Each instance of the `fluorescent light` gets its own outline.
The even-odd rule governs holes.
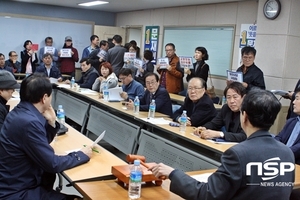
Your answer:
[[[77,5],[82,6],[88,6],[86,7],[90,6],[94,6],[97,5],[106,4],[110,2],[102,1],[93,1],[91,2],[81,3]]]

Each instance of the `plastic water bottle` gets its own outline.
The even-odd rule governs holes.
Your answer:
[[[108,85],[105,81],[104,83],[103,92],[103,97],[105,101],[108,101],[109,100],[109,96]]]
[[[75,78],[73,76],[70,82],[70,86],[72,90],[73,89],[75,84]]]
[[[134,114],[138,114],[140,109],[140,101],[138,96],[136,96],[134,100]]]
[[[60,124],[64,125],[65,123],[65,113],[63,109],[63,106],[61,105],[58,106],[57,115],[57,120]]]
[[[155,101],[153,98],[152,101],[149,106],[148,118],[154,118],[155,116],[155,112],[156,106]]]
[[[130,199],[136,199],[140,198],[141,194],[141,190],[142,174],[142,169],[140,166],[140,161],[138,160],[134,160],[134,164],[131,169],[130,172],[129,186],[128,191],[128,195]]]
[[[179,122],[180,120],[180,132],[185,132],[186,131],[187,117],[186,110],[183,110],[183,112],[181,116]]]
[[[225,103],[226,105],[226,97],[224,95],[222,98],[222,107]]]

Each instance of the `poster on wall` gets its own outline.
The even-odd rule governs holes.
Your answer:
[[[241,24],[241,29],[239,43],[239,52],[241,52],[241,50],[243,47],[248,46],[255,47],[255,42],[257,29],[257,25],[255,24]],[[241,53],[239,53],[238,66],[242,66]]]
[[[144,50],[149,50],[153,52],[153,54],[154,60],[151,62],[156,63],[158,47],[159,31],[159,26],[146,26],[145,29],[144,47]]]

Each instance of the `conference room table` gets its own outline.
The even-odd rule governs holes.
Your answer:
[[[109,199],[128,200],[128,191],[126,187],[125,188],[123,184],[119,184],[117,180],[111,180],[107,181],[103,181],[83,182],[75,183],[74,187],[82,194],[85,200]],[[169,179],[165,179],[160,187],[153,184],[146,184],[142,186],[141,195],[141,200],[157,199],[172,200],[178,200],[182,198],[175,194],[169,191],[170,181]],[[216,171],[216,169],[211,169],[209,170],[204,170],[189,172],[186,173],[192,176],[195,175],[205,175],[206,177],[210,174]],[[300,176],[296,176],[300,174],[300,165],[296,165],[294,189],[300,188]]]

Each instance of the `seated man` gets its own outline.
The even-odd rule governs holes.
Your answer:
[[[293,118],[288,119],[284,127],[281,131],[276,137],[275,135],[275,139],[285,144],[293,151],[295,158],[295,162],[300,165],[300,133],[299,135],[300,129],[300,88],[295,89],[295,99],[293,102],[294,106],[293,111],[298,116]]]
[[[195,129],[194,133],[202,137],[200,138],[206,139],[217,138],[221,138],[227,141],[234,142],[239,142],[243,141],[247,138],[246,135],[242,129],[240,123],[240,110],[243,98],[246,93],[246,90],[241,83],[237,82],[233,82],[227,86],[224,91],[224,97],[225,95],[228,103],[223,105],[221,110],[216,117],[202,126]],[[222,127],[225,127],[225,131],[220,131]]]
[[[0,53],[0,70],[6,70],[12,73],[13,75],[13,68],[12,68],[7,65],[6,65],[5,61],[5,57],[4,54]]]
[[[7,101],[11,98],[14,91],[14,90],[19,88],[19,85],[12,74],[9,72],[5,70],[1,70],[0,73],[0,131],[1,129],[3,124],[7,114],[8,114],[10,105],[6,105]]]
[[[14,73],[20,73],[21,71],[21,63],[17,60],[18,58],[18,56],[16,52],[14,51],[10,51],[9,54],[9,59],[5,61],[5,65],[10,67],[12,68]]]
[[[92,152],[91,147],[83,147],[80,151],[72,152],[67,155],[56,155],[50,144],[58,131],[60,126],[56,121],[56,116],[51,104],[52,85],[48,79],[38,74],[32,74],[24,79],[21,84],[20,93],[21,102],[8,114],[1,130],[0,137],[0,199],[14,200],[17,199],[58,199],[56,200],[70,199],[70,196],[57,192],[52,189],[55,178],[55,174],[82,164],[88,162]],[[48,179],[54,179],[53,182]]]
[[[119,72],[119,80],[122,81],[123,85],[122,86],[123,92],[119,95],[125,100],[134,100],[137,95],[140,98],[142,98],[144,94],[144,89],[143,85],[133,79],[131,69],[127,68],[122,68]]]
[[[201,126],[213,119],[217,114],[217,112],[212,101],[209,97],[205,92],[205,81],[202,79],[197,77],[193,77],[188,83],[188,95],[185,99],[184,103],[173,115],[173,121],[180,122],[180,117],[184,109],[185,110],[187,111],[187,116],[188,118],[187,125],[196,126]]]
[[[167,115],[170,116],[172,115],[172,103],[169,94],[166,89],[160,86],[159,83],[159,79],[158,75],[152,72],[150,72],[145,75],[145,81],[147,90],[145,91],[145,95],[141,98],[140,99],[140,110],[143,111],[147,111],[149,110],[149,106],[153,98],[154,100],[155,98],[156,108],[156,112],[162,113]],[[128,108],[133,108],[134,104],[132,100],[130,100],[128,104]]]
[[[170,190],[185,199],[204,199],[209,200],[218,199],[222,200],[233,199],[240,200],[253,199],[257,200],[274,199],[289,199],[293,186],[295,175],[294,155],[288,147],[274,140],[268,130],[272,126],[281,107],[281,105],[277,98],[269,91],[258,89],[252,89],[245,96],[241,108],[240,118],[242,127],[248,137],[245,141],[235,145],[225,151],[221,157],[221,166],[208,178],[207,183],[198,181],[179,170],[168,166],[161,163],[153,166],[150,169],[156,177],[165,176],[171,180]],[[272,169],[267,166],[272,165]],[[276,173],[270,173],[271,171]]]
[[[53,63],[53,59],[51,54],[49,53],[45,53],[42,58],[43,62],[42,63],[41,62],[39,67],[37,67],[35,72],[44,73],[47,77],[51,78],[50,77],[57,79],[60,83],[62,81],[62,77],[59,69],[57,68],[55,63]]]
[[[81,76],[80,80],[74,82],[77,84],[82,88],[85,88],[92,89],[92,86],[95,81],[99,76],[99,74],[95,68],[93,67],[91,67],[91,65],[88,59],[89,58],[84,58],[80,60],[82,72],[82,76]],[[69,84],[70,82],[70,80],[66,80],[65,83]]]

